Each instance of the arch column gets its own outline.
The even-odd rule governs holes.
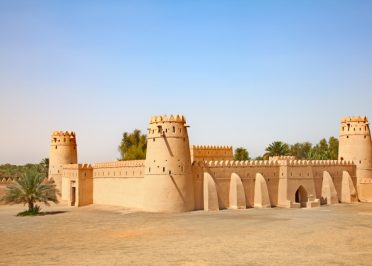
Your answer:
[[[229,208],[234,209],[245,209],[246,207],[246,199],[243,185],[241,179],[239,175],[235,173],[233,173],[232,172],[230,181],[229,200]]]
[[[203,181],[203,194],[204,210],[207,211],[218,211],[219,207],[217,191],[215,182],[211,175],[207,172],[204,172]]]

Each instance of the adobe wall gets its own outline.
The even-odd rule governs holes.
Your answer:
[[[91,164],[70,164],[63,166],[62,181],[62,196],[61,200],[67,202],[72,206],[83,206],[88,205],[93,203],[93,170]],[[73,189],[75,189],[75,198],[73,203],[72,192]]]
[[[145,160],[137,160],[133,161],[122,161],[103,163],[97,163],[93,165],[93,204],[100,204],[122,206],[129,208],[143,208],[143,182],[145,166],[144,164]]]
[[[300,185],[305,189],[309,197],[313,199],[321,199],[322,195],[322,184],[324,171],[328,171],[332,178],[340,201],[342,193],[342,183],[343,171],[347,171],[350,175],[354,186],[356,187],[356,166],[350,162],[342,161],[310,161],[281,159],[283,160],[257,161],[223,161],[193,162],[193,172],[195,199],[195,205],[197,210],[203,209],[204,205],[203,188],[204,184],[203,173],[208,173],[214,180],[217,192],[219,209],[229,208],[230,204],[229,200],[231,176],[236,173],[240,178],[242,182],[246,201],[246,207],[254,207],[255,203],[255,190],[256,174],[262,174],[267,186],[269,205],[274,206],[291,207],[291,202],[295,204],[295,194]]]
[[[191,157],[191,161],[207,161],[226,160],[233,160],[233,151],[232,146],[209,146],[197,145],[193,145],[190,147]]]
[[[268,190],[270,195],[270,202],[272,206],[276,206],[278,197],[279,169],[279,165],[277,162],[261,161],[210,161],[208,162],[194,162],[193,165],[194,185],[196,209],[203,209],[203,178],[204,172],[208,172],[215,180],[218,197],[218,200],[220,209],[229,208],[229,196],[231,175],[234,173],[240,177],[243,184],[246,200],[247,207],[254,207],[254,191],[256,174],[261,173],[264,177],[268,186]]]

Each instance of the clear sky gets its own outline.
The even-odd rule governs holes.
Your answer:
[[[48,156],[50,135],[53,130],[73,130],[77,132],[79,162],[111,161],[119,157],[117,149],[122,133],[137,128],[145,131],[150,116],[154,114],[184,114],[190,126],[190,142],[194,144],[243,146],[247,148],[252,156],[260,155],[266,146],[276,139],[291,143],[302,141],[318,142],[323,137],[338,136],[339,119],[347,115],[366,115],[372,118],[372,1],[313,0],[309,1],[85,1],[34,1],[0,0],[0,163],[20,164],[39,161]]]

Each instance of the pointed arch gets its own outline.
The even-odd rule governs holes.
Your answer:
[[[232,172],[230,181],[229,200],[229,208],[234,209],[245,209],[246,207],[246,199],[243,185],[241,179],[239,175],[235,173],[233,173]]]
[[[296,203],[300,203],[300,207],[305,207],[307,206],[308,198],[308,194],[304,187],[301,184],[296,191],[295,194],[295,201]]]

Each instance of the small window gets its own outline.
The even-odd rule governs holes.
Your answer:
[[[57,149],[57,146],[55,146],[55,149]]]
[[[342,161],[345,159],[342,157],[339,159]]]
[[[165,172],[165,167],[163,167],[163,172]]]
[[[153,142],[155,142],[155,138],[153,138]]]
[[[151,172],[151,168],[149,168],[149,174]]]
[[[180,129],[179,127],[179,133],[183,132],[182,131],[181,127]]]
[[[169,176],[171,174],[171,170],[169,170]]]
[[[349,136],[346,137],[349,138]]]
[[[175,127],[173,125],[173,133],[175,133]]]

